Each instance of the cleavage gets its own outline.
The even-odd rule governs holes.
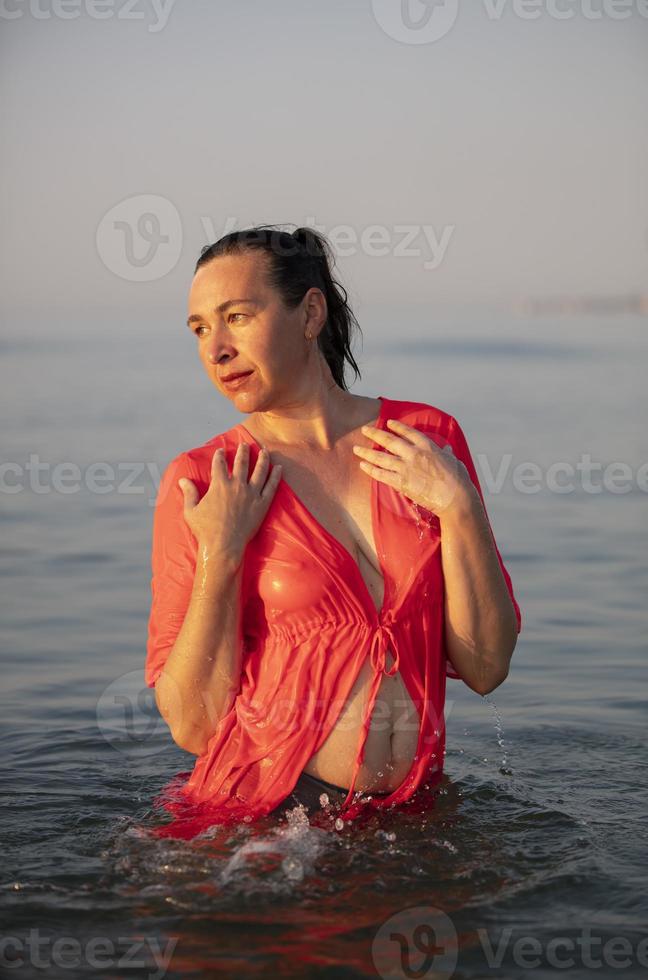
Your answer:
[[[339,488],[342,481],[346,482],[348,498],[352,495],[348,470],[343,468],[319,472],[298,461],[271,450],[283,467],[282,476],[307,510],[349,553],[358,566],[369,591],[376,602],[375,593],[383,590],[376,588],[376,578],[382,584],[382,576],[378,566],[377,555],[371,555],[372,546],[371,483],[372,478],[360,471],[361,476],[355,476],[356,513],[358,517],[353,528],[354,515],[346,505],[339,500]],[[319,503],[315,508],[310,501],[314,496],[320,500],[324,496],[334,502],[332,508],[323,509]]]

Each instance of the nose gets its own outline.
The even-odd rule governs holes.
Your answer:
[[[217,364],[224,360],[232,358],[236,352],[229,340],[226,334],[217,329],[211,331],[206,346],[206,358],[210,364]]]

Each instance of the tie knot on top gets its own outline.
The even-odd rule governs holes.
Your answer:
[[[393,628],[396,620],[392,612],[388,610],[381,618],[374,631],[371,643],[370,657],[373,668],[377,671],[382,671],[391,677],[398,671],[400,660]],[[390,668],[386,669],[386,654],[390,646],[394,657],[394,662]]]

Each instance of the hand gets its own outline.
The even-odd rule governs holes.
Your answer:
[[[183,516],[194,536],[202,547],[211,552],[230,555],[240,560],[250,539],[254,536],[266,514],[278,486],[281,474],[281,464],[274,465],[266,482],[270,460],[267,450],[260,450],[249,483],[247,477],[249,466],[249,445],[243,442],[238,445],[230,478],[223,448],[216,449],[212,457],[210,483],[208,489],[200,501],[198,491],[194,483],[186,477],[177,481],[184,495]]]
[[[416,429],[398,420],[390,419],[386,423],[393,431],[388,433],[373,426],[362,426],[362,432],[371,440],[384,446],[389,452],[384,452],[357,445],[353,445],[353,452],[363,457],[359,465],[371,476],[395,488],[417,504],[429,510],[439,517],[474,502],[476,489],[464,464],[454,456],[450,444],[441,448],[431,439]]]

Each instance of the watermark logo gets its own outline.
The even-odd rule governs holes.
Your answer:
[[[459,0],[372,0],[372,8],[375,19],[385,34],[397,41],[408,44],[426,44],[434,42],[446,36],[453,27],[459,13]]]
[[[621,21],[637,15],[648,19],[648,0],[482,0],[481,5],[475,4],[473,9],[480,9],[489,22],[500,22],[506,14],[525,21],[535,21],[542,18],[558,21],[568,21],[578,16],[587,21],[599,21],[604,20]],[[407,44],[427,44],[435,42],[448,35],[457,20],[459,9],[459,0],[372,0],[373,16],[383,32],[396,41]]]
[[[606,977],[613,970],[623,971],[636,965],[644,969],[648,966],[648,937],[642,937],[634,945],[628,937],[618,935],[605,937],[587,925],[571,934],[547,935],[517,934],[511,926],[495,934],[482,927],[475,929],[476,944],[470,944],[471,949],[480,949],[484,962],[484,975],[494,970],[514,970],[516,975],[535,969],[562,971],[565,975],[571,970],[603,970]],[[464,974],[457,970],[458,952],[457,931],[450,917],[435,907],[412,907],[393,915],[378,929],[372,945],[373,962],[379,975],[386,979],[415,977],[419,980],[444,980]]]
[[[100,221],[96,234],[96,245],[99,256],[108,269],[121,278],[133,282],[148,282],[162,278],[174,269],[180,257],[183,243],[182,225],[180,215],[174,204],[162,196],[147,194],[133,196],[125,199],[109,210]]]
[[[125,755],[134,756],[150,756],[163,751],[167,745],[168,729],[157,708],[154,689],[142,684],[142,670],[133,670],[117,678],[104,689],[97,703],[96,711],[98,728],[104,738],[111,746]]]
[[[107,268],[122,279],[134,282],[148,282],[162,278],[178,264],[183,246],[183,232],[180,214],[174,204],[163,197],[154,195],[134,195],[120,202],[103,215],[97,228],[96,243],[98,255]],[[302,224],[326,235],[336,259],[350,257],[359,254],[372,258],[415,259],[427,271],[437,270],[445,260],[456,226],[452,224],[438,225],[413,223],[352,225],[340,224],[328,229],[310,216]],[[219,229],[211,216],[204,215],[200,217],[205,246],[238,229],[238,219],[230,214]],[[281,254],[285,247],[270,243]]]
[[[398,698],[395,704],[377,697],[370,715],[365,704],[361,717],[350,709],[351,702],[339,699],[315,699],[309,695],[306,699],[274,699],[269,703],[242,695],[237,700],[237,715],[250,731],[257,729],[276,734],[289,732],[326,731],[333,723],[341,731],[354,731],[358,724],[369,721],[371,729],[418,732],[425,715],[429,720],[429,734],[422,739],[422,743],[438,747],[430,759],[435,759],[445,743],[446,722],[455,703],[452,699],[446,699],[441,709],[427,699],[409,701]],[[169,742],[169,727],[159,711],[154,688],[143,682],[142,670],[132,670],[111,681],[102,691],[96,706],[97,727],[104,739],[115,749],[126,755],[138,757],[155,755],[167,749]],[[193,686],[190,701],[199,700],[204,712],[203,720],[206,728],[214,733],[228,708],[210,686],[201,690]],[[167,705],[173,708],[174,723],[180,728],[183,717],[183,692],[179,684],[167,674],[164,696]],[[182,627],[184,615],[179,612],[169,626],[169,638],[174,639]]]
[[[590,453],[582,453],[574,461],[562,460],[541,463],[531,460],[521,460],[514,464],[512,453],[504,453],[494,466],[487,454],[475,452],[474,461],[482,489],[493,496],[511,488],[516,494],[532,495],[544,492],[562,495],[582,492],[594,496],[605,494],[617,496],[637,492],[648,493],[648,462],[630,463],[620,460],[601,462],[594,459]],[[71,495],[87,492],[96,495],[146,495],[148,507],[154,507],[159,499],[162,476],[158,461],[121,461],[116,463],[99,459],[81,465],[72,460],[53,462],[41,459],[39,453],[30,453],[27,461],[0,460],[0,495],[14,496],[25,491],[40,495],[54,494]],[[452,448],[446,445],[443,450],[452,456]],[[419,514],[419,520],[428,521],[426,514]],[[170,492],[171,487],[167,485],[165,492]]]
[[[648,966],[648,937],[642,937],[634,945],[627,936],[598,936],[589,925],[569,935],[542,935],[516,934],[512,927],[508,926],[496,935],[483,928],[476,929],[476,944],[470,944],[471,949],[480,948],[484,959],[484,970],[489,972],[509,968],[519,971],[552,969],[566,973],[573,969],[603,970],[607,977],[612,970],[622,971],[637,965],[644,969]],[[416,977],[420,980],[448,980],[452,977],[463,975],[457,968],[458,952],[457,931],[450,917],[439,909],[426,906],[418,906],[398,912],[381,925],[372,944],[373,961],[379,975],[387,979]]]
[[[454,975],[458,954],[457,932],[449,916],[437,908],[424,906],[406,909],[390,917],[378,930],[372,944],[372,958],[377,971],[381,977],[393,980],[397,978],[447,980]]]

